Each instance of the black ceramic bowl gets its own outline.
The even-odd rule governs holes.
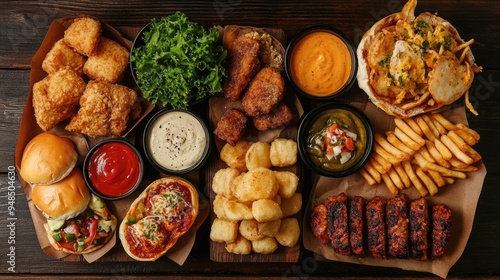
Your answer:
[[[285,69],[287,77],[296,91],[301,95],[308,98],[325,101],[330,101],[342,95],[349,90],[356,80],[357,68],[357,63],[356,48],[349,38],[339,30],[329,26],[320,25],[310,27],[302,31],[292,39],[287,48],[285,56]],[[314,61],[314,63],[306,67],[294,55],[300,52],[305,46],[312,36],[325,33],[334,36],[329,36],[346,52],[338,59],[334,59],[334,51],[315,46],[310,49],[306,54],[303,61]],[[339,75],[344,75],[345,81],[339,85],[320,93],[315,91],[312,86],[308,88],[300,80],[305,79],[314,80],[317,85],[323,85]],[[316,70],[327,69],[319,63],[328,63],[333,68],[327,73],[320,75]],[[345,59],[345,63],[350,63],[350,69],[342,63],[340,63],[341,59]],[[330,46],[335,44],[329,44],[317,43],[321,46]],[[308,71],[299,72],[298,68],[308,70]],[[314,71],[314,75],[308,75]]]
[[[131,195],[141,184],[144,172],[144,163],[142,157],[137,149],[131,144],[125,140],[116,138],[103,141],[99,143],[90,150],[86,156],[83,165],[83,172],[85,181],[90,190],[99,197],[109,200],[116,200],[125,198]]]
[[[148,122],[145,128],[143,136],[143,145],[145,154],[149,162],[159,171],[168,174],[179,175],[188,173],[196,170],[204,164],[210,154],[212,137],[207,126],[199,115],[191,111],[179,109],[170,109],[166,108],[157,112]]]
[[[298,129],[297,143],[300,156],[304,163],[313,171],[323,176],[332,177],[344,177],[352,174],[360,170],[370,158],[373,149],[374,141],[373,131],[370,123],[366,115],[357,108],[346,103],[335,102],[331,102],[315,108],[304,116],[300,122]],[[333,117],[341,119],[349,117],[352,121],[346,122],[355,124],[343,128],[347,131],[355,132],[358,138],[355,142],[356,148],[351,159],[343,164],[336,164],[334,168],[328,168],[326,159],[318,160],[314,155],[313,149],[308,147],[308,143],[313,143],[311,135],[326,124],[326,120]],[[361,131],[365,131],[363,137]]]

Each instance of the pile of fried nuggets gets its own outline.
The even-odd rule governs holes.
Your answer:
[[[33,104],[36,121],[44,131],[48,131],[64,120],[71,118],[66,130],[84,134],[92,137],[105,136],[118,136],[126,129],[129,117],[135,118],[139,116],[141,108],[139,105],[137,93],[133,90],[122,85],[115,84],[121,80],[127,67],[129,55],[129,51],[118,43],[102,35],[101,24],[98,20],[88,17],[75,18],[73,23],[65,30],[64,37],[56,42],[46,56],[42,64],[42,69],[49,74],[43,79],[33,85]]]

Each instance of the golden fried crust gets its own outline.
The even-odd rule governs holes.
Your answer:
[[[289,107],[282,103],[279,103],[270,113],[253,118],[253,124],[258,130],[263,131],[277,128],[290,122],[293,118],[293,114]]]
[[[64,34],[64,40],[68,45],[72,47],[78,52],[86,56],[94,54],[97,50],[97,48],[101,35],[101,25],[99,21],[95,19],[88,17],[84,17],[80,18],[76,18],[72,24],[68,27]]]
[[[259,71],[251,82],[242,100],[242,104],[246,114],[250,116],[254,117],[270,113],[275,106],[282,101],[285,93],[285,83],[283,78],[279,72],[270,67],[266,67]]]
[[[49,130],[61,121],[70,117],[75,113],[80,99],[85,89],[85,83],[81,77],[71,68],[67,67],[59,71],[49,75],[42,80],[34,84],[33,89],[33,104],[36,120],[40,127],[45,131]]]
[[[122,77],[128,64],[129,54],[128,50],[116,42],[108,38],[102,37],[99,43],[96,53],[90,56],[84,66],[83,70],[86,75],[93,79],[110,83],[117,83]]]
[[[239,110],[235,109],[226,110],[217,124],[214,134],[221,139],[226,141],[229,145],[235,146],[237,142],[241,139],[245,131],[246,127],[247,118],[244,113]]]
[[[63,39],[58,40],[47,54],[42,64],[42,69],[46,72],[50,74],[54,73],[67,66],[68,66],[78,73],[79,75],[83,75],[83,68],[85,61],[85,57],[84,57],[66,44]]]
[[[137,99],[137,93],[133,90],[121,85],[112,84],[91,80],[88,84],[80,101],[80,108],[77,114],[71,120],[66,129],[72,131],[88,135],[92,137],[103,136],[119,136],[126,128],[130,113]]]

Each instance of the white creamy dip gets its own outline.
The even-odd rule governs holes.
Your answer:
[[[191,114],[181,111],[170,111],[158,117],[152,124],[149,130],[149,149],[151,156],[156,163],[164,168],[174,170],[184,170],[189,168],[196,164],[202,157],[206,146],[206,138],[205,131],[200,121]]]

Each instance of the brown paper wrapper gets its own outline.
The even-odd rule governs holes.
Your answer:
[[[64,32],[76,17],[65,17],[53,21],[38,51],[33,56],[30,75],[30,92],[23,113],[16,148],[15,157],[17,170],[19,171],[23,151],[28,142],[37,135],[43,132],[36,122],[32,102],[32,85],[44,78],[47,74],[41,67],[43,60],[55,42],[64,37]],[[117,261],[134,261],[126,253],[122,247],[116,250],[114,249],[117,239],[116,235],[100,249],[90,253],[81,255],[71,255],[58,251],[51,246],[43,225],[47,220],[31,201],[31,186],[19,176],[20,181],[27,198],[30,211],[39,243],[43,251],[53,258],[62,259],[66,261],[86,261],[90,263],[102,258],[106,260]],[[189,231],[183,236],[178,241],[165,255],[170,259],[180,265],[184,263],[188,256],[195,241],[196,231],[207,217],[210,210],[207,199],[200,198],[200,207],[198,217]],[[95,138],[88,138],[82,135],[64,130],[67,121],[63,121],[49,132],[68,138],[74,143],[79,156],[79,161],[76,168],[81,168],[81,163],[91,147],[107,138],[103,137]],[[107,206],[117,218],[119,225],[129,208],[131,203],[151,181],[145,179],[141,187],[129,198],[122,200],[106,202]],[[134,128],[154,109],[154,105],[141,98],[142,113],[140,117],[128,126],[122,137],[134,144]],[[116,30],[108,24],[101,22],[104,36],[114,40],[130,50],[132,42],[124,37]],[[140,90],[136,86],[130,73],[128,68],[120,84],[133,88],[140,94]]]
[[[369,199],[377,195],[386,199],[393,197],[385,185],[381,183],[370,187],[359,173],[343,178],[334,178],[320,177],[312,188],[310,198],[304,215],[303,230],[303,242],[305,248],[318,254],[328,260],[367,265],[400,268],[406,270],[429,272],[446,279],[449,270],[461,256],[464,250],[472,229],[474,217],[478,200],[486,174],[486,169],[482,161],[475,164],[479,168],[476,172],[468,173],[468,178],[464,180],[457,180],[454,184],[441,187],[436,195],[426,197],[429,205],[443,203],[453,210],[451,236],[446,248],[446,253],[444,257],[438,260],[428,261],[420,261],[408,259],[377,259],[370,256],[368,252],[363,258],[339,255],[334,252],[331,246],[322,244],[313,235],[309,225],[311,208],[330,196],[337,195],[342,192],[346,193],[349,198],[360,196]],[[394,129],[393,118],[371,104],[361,104],[357,103],[353,104],[361,109],[369,118],[376,132],[383,132]],[[467,123],[464,107],[442,111],[443,115],[455,123]],[[410,199],[415,199],[421,197],[415,187],[400,191]]]

